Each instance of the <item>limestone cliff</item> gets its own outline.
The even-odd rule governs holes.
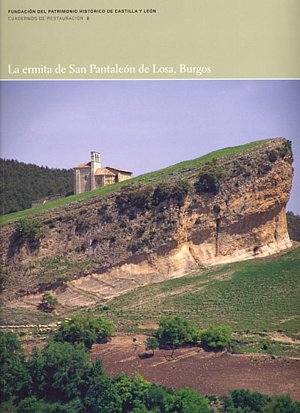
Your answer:
[[[175,277],[202,266],[225,263],[273,254],[291,246],[287,231],[285,209],[291,190],[293,170],[290,142],[282,137],[265,141],[250,149],[211,160],[196,167],[186,168],[171,173],[159,181],[128,185],[123,189],[106,196],[70,204],[63,209],[53,210],[34,218],[41,223],[40,233],[21,232],[19,224],[11,224],[2,228],[3,243],[1,249],[4,276],[4,299],[9,300],[30,294],[36,294],[46,289],[51,289],[63,305],[87,305],[142,284],[153,282],[169,277]]]

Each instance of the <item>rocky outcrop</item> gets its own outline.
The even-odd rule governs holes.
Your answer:
[[[130,185],[123,189],[106,197],[94,198],[88,201],[70,204],[62,210],[54,210],[34,218],[36,227],[33,231],[20,229],[20,224],[11,224],[2,228],[3,243],[1,249],[4,273],[4,295],[6,300],[51,288],[64,305],[87,305],[143,284],[181,275],[199,267],[265,256],[279,252],[291,246],[286,226],[285,207],[290,195],[293,173],[291,143],[282,137],[266,141],[251,149],[209,161],[198,167],[180,170],[180,177],[175,173],[168,175],[160,182]]]

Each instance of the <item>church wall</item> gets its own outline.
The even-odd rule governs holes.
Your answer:
[[[118,182],[119,182],[132,178],[132,175],[130,173],[126,173],[120,172],[118,174]]]
[[[90,169],[86,168],[82,168],[84,169],[76,169],[75,172],[75,194],[79,194],[83,192],[90,191],[91,189],[91,176]]]

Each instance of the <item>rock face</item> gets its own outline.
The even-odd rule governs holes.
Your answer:
[[[252,149],[209,161],[200,166],[180,171],[180,178],[171,174],[160,182],[128,186],[124,189],[108,196],[71,204],[62,210],[52,210],[34,219],[43,225],[39,230],[23,232],[15,223],[2,228],[3,243],[1,249],[5,279],[4,296],[7,299],[52,289],[62,304],[75,305],[87,305],[143,284],[181,275],[199,267],[265,256],[279,252],[291,246],[286,225],[285,209],[291,190],[293,170],[290,142],[283,138],[276,138],[264,142]]]

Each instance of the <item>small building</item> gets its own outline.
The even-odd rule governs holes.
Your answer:
[[[98,188],[104,186],[123,181],[132,178],[133,172],[113,167],[101,167],[101,162],[100,153],[93,151],[91,153],[91,161],[86,163],[81,164],[73,168],[74,170],[74,193],[78,194]]]

